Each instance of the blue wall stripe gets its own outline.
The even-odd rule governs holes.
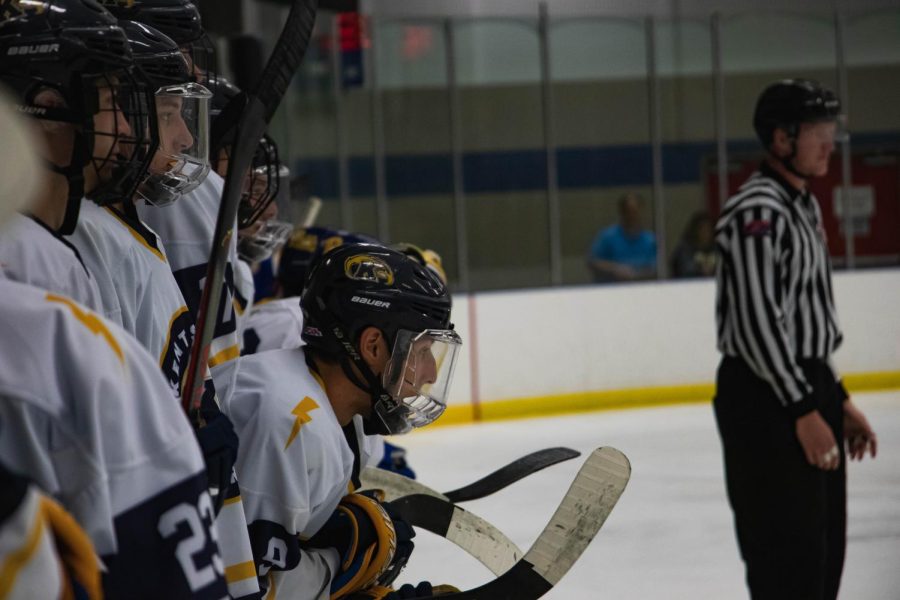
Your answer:
[[[647,145],[620,145],[616,146],[560,148],[557,152],[559,189],[652,185],[651,147]],[[547,181],[544,150],[465,153],[463,157],[465,193],[500,193],[546,189]],[[451,155],[447,154],[391,155],[386,158],[387,193],[389,197],[406,197],[453,193]],[[716,150],[714,142],[664,143],[662,150],[664,184],[696,183],[702,181],[704,161],[714,157]],[[338,197],[337,160],[330,158],[296,161],[294,173],[309,173],[313,193],[324,198]],[[375,195],[374,162],[371,157],[351,157],[349,164],[351,197],[370,197]],[[900,146],[900,131],[869,134],[858,134],[853,137],[854,149],[866,146]],[[729,152],[753,152],[759,147],[754,140],[735,140],[728,143]]]

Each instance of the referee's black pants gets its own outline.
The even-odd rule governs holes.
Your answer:
[[[846,537],[846,460],[842,440],[843,405],[838,386],[827,363],[820,361],[801,361],[801,367],[814,390],[818,409],[831,428],[841,452],[841,467],[836,471],[823,471],[809,464],[796,435],[794,420],[780,404],[771,387],[753,373],[744,361],[726,356],[719,365],[714,409],[723,446],[727,492],[734,515],[737,538],[746,568],[747,581],[753,600],[833,600],[837,597],[844,561]]]

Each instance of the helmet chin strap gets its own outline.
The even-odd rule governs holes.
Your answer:
[[[797,155],[796,138],[792,137],[790,140],[791,144],[791,152],[787,157],[779,158],[779,160],[784,167],[791,173],[804,180],[806,182],[815,175],[801,172],[794,164],[794,160]]]
[[[69,235],[73,233],[76,227],[82,199],[84,195],[84,175],[83,170],[87,163],[87,154],[84,142],[85,137],[83,133],[76,131],[73,145],[71,161],[68,166],[62,167],[46,160],[47,167],[52,171],[65,177],[68,183],[67,202],[63,222],[57,230],[58,235]]]
[[[348,347],[349,342],[344,342],[345,355],[340,362],[341,367],[348,380],[370,396],[372,416],[363,418],[365,433],[369,435],[375,434],[388,435],[395,433],[376,412],[376,406],[380,404],[390,406],[396,404],[396,400],[385,390],[380,379],[370,368],[363,359],[356,348]],[[335,330],[338,339],[345,340],[349,339],[340,327],[336,325]],[[356,366],[365,381],[362,381],[352,367],[351,363]]]

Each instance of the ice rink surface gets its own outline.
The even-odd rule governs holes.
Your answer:
[[[594,447],[609,445],[624,451],[633,465],[630,483],[602,530],[565,578],[545,598],[561,600],[615,599],[624,600],[724,600],[748,598],[725,491],[719,440],[710,404],[580,414],[571,416],[433,428],[394,440],[408,449],[408,458],[420,481],[443,492],[460,487],[531,451],[552,446],[567,446],[581,451],[583,456],[535,474],[485,499],[467,503],[463,506],[494,523],[526,552],[551,516],[585,457]],[[849,464],[848,549],[840,598],[847,600],[900,600],[900,392],[855,395],[854,399],[869,419],[879,439],[879,457]],[[493,576],[481,565],[448,542],[426,532],[416,536],[417,549],[399,580],[454,584],[463,589],[489,581]]]

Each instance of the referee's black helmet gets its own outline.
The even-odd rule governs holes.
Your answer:
[[[768,149],[773,140],[775,128],[780,128],[786,131],[789,136],[793,138],[797,136],[800,124],[837,120],[841,110],[840,102],[833,92],[815,81],[804,79],[789,79],[776,82],[768,86],[758,98],[754,114],[753,123],[756,133],[763,146]]]

